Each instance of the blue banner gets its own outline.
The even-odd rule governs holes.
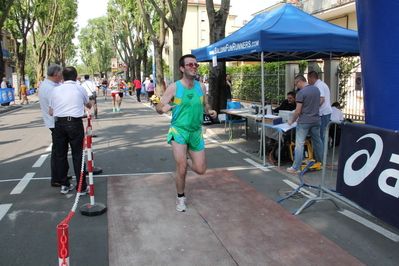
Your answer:
[[[15,101],[14,90],[14,88],[3,88],[5,89],[0,89],[0,103],[5,103]]]
[[[341,123],[341,140],[339,158],[339,163],[337,181],[337,191],[347,198],[356,203],[380,219],[393,226],[399,229],[399,134],[394,131],[367,125],[363,125],[348,123]]]

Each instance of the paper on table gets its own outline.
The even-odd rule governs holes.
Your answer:
[[[291,124],[291,126],[286,123],[275,125],[274,128],[279,128],[285,132],[291,129],[296,127],[297,123],[298,122],[293,122],[295,123]]]

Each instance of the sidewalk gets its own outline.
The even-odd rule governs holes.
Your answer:
[[[31,105],[39,102],[39,98],[37,94],[38,93],[34,93],[36,94],[28,95],[29,104],[27,104],[21,105],[22,101],[23,100],[19,100],[18,96],[15,96],[15,101],[11,102],[9,107],[6,107],[0,106],[0,114],[11,112],[20,108],[25,108],[30,106]]]
[[[286,161],[282,160],[281,163],[280,168],[277,167],[277,162],[272,158],[274,145],[266,145],[266,157],[263,161],[263,156],[259,133],[258,132],[257,124],[252,120],[248,120],[248,135],[246,139],[243,134],[245,133],[244,128],[237,124],[233,124],[234,128],[234,136],[233,141],[229,141],[229,130],[227,124],[227,129],[225,132],[225,126],[224,122],[220,123],[216,123],[209,125],[204,125],[203,130],[204,134],[219,141],[223,145],[227,145],[244,153],[252,159],[262,165],[264,161],[266,166],[274,166],[277,173],[283,178],[288,178],[299,185],[300,181],[297,174],[293,174],[286,171],[286,169],[292,165],[292,161]],[[329,155],[327,156],[325,186],[326,188],[335,189],[336,185],[336,172],[338,168],[338,162],[339,146],[335,150],[329,149]],[[308,171],[304,176],[306,183],[312,185],[317,186],[321,185],[322,170],[318,171]]]
[[[109,265],[239,265],[243,266],[254,265],[363,265],[361,262],[298,218],[292,215],[277,203],[267,197],[227,170],[211,170],[202,176],[190,172],[187,181],[187,192],[190,196],[187,202],[188,212],[169,211],[175,209],[174,201],[169,200],[175,196],[173,174],[161,174],[126,176],[108,176],[107,193],[108,208],[113,211],[108,213]]]

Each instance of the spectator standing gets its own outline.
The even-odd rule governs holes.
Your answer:
[[[136,91],[137,102],[141,102],[140,97],[141,91],[141,87],[142,85],[139,79],[137,78],[136,78],[133,83]]]
[[[94,82],[91,80],[89,75],[87,74],[84,76],[85,80],[82,84],[83,88],[84,87],[91,102],[92,107],[94,110],[94,118],[97,119],[98,119],[98,114],[97,99],[96,90],[97,88]]]
[[[27,97],[27,86],[26,86],[24,81],[22,81],[20,87],[20,89],[22,97],[23,101],[22,99],[21,105],[25,104],[23,103],[26,102],[26,104],[29,104],[29,101]]]
[[[227,74],[226,77],[226,94],[227,100],[228,102],[232,100],[231,87],[232,87],[231,78],[230,74]]]
[[[5,77],[3,77],[1,84],[1,88],[4,89],[2,88],[7,88],[7,84],[6,81],[7,83],[7,78]]]
[[[204,85],[206,89],[206,95],[210,96],[209,95],[209,82],[208,78],[205,78]]]
[[[296,101],[297,105],[292,120],[287,121],[288,125],[292,125],[298,118],[296,129],[295,152],[295,160],[292,166],[286,169],[288,172],[295,173],[299,173],[302,169],[302,164],[305,140],[307,135],[310,134],[312,140],[313,152],[317,161],[322,161],[322,150],[323,152],[322,143],[320,137],[320,121],[321,119],[319,115],[320,91],[316,86],[308,84],[305,77],[301,75],[295,76],[295,86],[301,90],[296,95]]]
[[[62,67],[56,64],[51,64],[47,69],[47,77],[42,83],[38,89],[40,91],[39,96],[39,100],[45,127],[50,129],[51,133],[52,142],[51,157],[51,186],[56,187],[61,186],[57,172],[56,156],[57,144],[55,140],[55,130],[54,117],[49,114],[49,105],[50,97],[53,91],[58,84],[62,79]]]
[[[148,101],[150,101],[150,99],[154,94],[154,89],[155,89],[154,87],[153,80],[151,79],[149,84],[148,85],[147,89],[148,97]]]
[[[7,78],[5,77],[3,77],[2,81],[0,87],[1,85],[1,89],[3,89],[8,88],[7,83]],[[1,103],[1,106],[4,106],[4,108],[8,108],[10,104],[11,103],[7,102],[5,103]]]
[[[208,104],[204,85],[195,80],[196,75],[199,64],[197,63],[195,55],[185,55],[180,58],[179,63],[180,70],[183,74],[182,79],[170,85],[166,90],[160,102],[156,107],[157,113],[162,114],[172,110],[171,126],[168,133],[167,140],[172,146],[176,167],[176,172],[175,181],[177,192],[176,209],[181,212],[186,211],[185,183],[188,165],[195,173],[204,174],[206,170],[206,160],[204,146],[204,141],[202,133],[203,115],[204,112],[215,119],[218,113],[210,108],[212,107]],[[173,99],[173,104],[168,103]],[[190,158],[186,157],[188,153]]]
[[[312,71],[308,73],[308,78],[309,84],[314,85],[320,90],[320,99],[319,114],[321,118],[320,135],[322,142],[323,144],[324,142],[324,131],[328,123],[330,122],[332,110],[330,104],[330,92],[329,88],[326,83],[325,83],[318,78],[318,76],[317,72],[313,71]]]
[[[41,76],[39,80],[36,84],[35,82],[35,88],[38,89],[44,81],[45,79],[45,78],[43,75],[42,78]]]
[[[127,82],[127,86],[129,93],[129,95],[132,96],[132,82],[130,80]]]
[[[50,107],[49,112],[54,118],[55,124],[55,141],[57,146],[56,157],[58,178],[61,185],[61,194],[66,194],[76,187],[68,181],[67,176],[69,167],[67,155],[68,153],[68,145],[70,145],[72,154],[73,166],[78,185],[82,181],[82,189],[79,193],[84,196],[90,189],[86,182],[86,173],[80,174],[83,162],[83,142],[85,134],[82,119],[84,115],[84,106],[91,109],[91,104],[85,89],[76,83],[77,77],[77,70],[73,67],[67,67],[62,71],[64,83],[54,89],[49,102]]]
[[[150,85],[150,81],[149,77],[146,77],[144,81],[143,82],[144,87],[145,85],[146,91],[148,88],[149,83]]]

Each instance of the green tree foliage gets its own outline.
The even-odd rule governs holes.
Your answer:
[[[262,81],[261,68],[261,64],[255,65],[245,65],[237,67],[228,67],[226,70],[227,74],[230,74],[232,79],[232,92],[233,98],[252,101],[261,102]],[[273,63],[264,63],[264,87],[265,101],[273,103],[279,103],[285,99],[285,62],[278,62]],[[278,69],[280,64],[280,70]]]
[[[4,24],[4,29],[11,33],[15,43],[14,50],[18,76],[19,74],[20,81],[24,81],[25,71],[25,65],[27,46],[27,36],[30,31],[33,27],[35,22],[35,16],[36,0],[16,0],[10,10],[8,18]],[[18,95],[21,100],[21,95],[20,86],[17,86],[19,84],[14,84],[14,85],[18,87]]]
[[[156,90],[158,95],[163,95],[164,91],[164,74],[163,76],[164,71],[162,58],[162,54],[164,45],[167,28],[163,18],[155,11],[152,5],[143,0],[137,0],[142,15],[147,29],[150,34],[154,49],[156,70]],[[160,0],[158,4],[162,12],[166,12],[165,0]]]
[[[76,31],[75,20],[77,16],[77,0],[37,0],[41,2],[36,7],[36,17],[37,25],[31,30],[32,36],[33,53],[36,63],[36,74],[37,78],[43,76],[45,67],[50,64],[50,60],[54,60],[62,64],[66,61],[65,53],[62,55],[57,53],[61,51],[68,51],[67,46],[72,45],[72,40]]]
[[[110,69],[110,62],[113,55],[113,49],[110,37],[108,37],[112,35],[109,30],[108,20],[106,16],[96,18],[88,20],[88,25],[82,29],[78,37],[79,42],[80,54],[81,61],[84,63],[88,71],[83,71],[91,73],[102,72],[107,73]]]
[[[116,53],[118,53],[119,57],[128,65],[130,72],[131,79],[137,78],[141,79],[140,71],[141,69],[141,63],[144,62],[144,70],[146,67],[149,36],[147,33],[143,20],[138,7],[136,1],[126,0],[113,0],[109,2],[108,9],[108,18],[112,33],[111,39]]]
[[[181,79],[182,75],[179,68],[179,60],[182,55],[183,28],[187,11],[187,0],[167,0],[166,5],[167,8],[166,11],[161,9],[161,8],[155,0],[148,0],[153,6],[156,11],[163,20],[171,30],[173,35],[173,76],[175,81]]]
[[[347,87],[346,87],[350,78],[353,73],[354,69],[355,69],[359,66],[360,62],[360,58],[358,57],[342,57],[340,60],[339,66],[341,70],[339,73],[339,79],[340,77],[339,86],[339,101],[341,108],[345,108],[347,102],[346,98],[349,91]]]

